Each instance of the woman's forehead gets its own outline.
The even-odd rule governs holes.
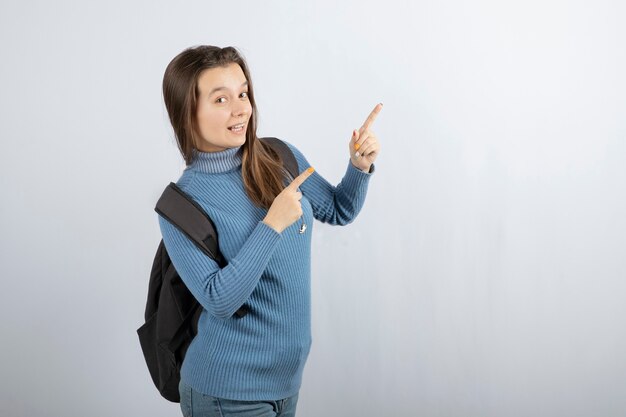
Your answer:
[[[226,67],[217,67],[204,70],[198,78],[198,86],[201,92],[209,95],[221,90],[237,90],[246,85],[247,81],[245,75],[239,65],[235,63],[232,63]]]

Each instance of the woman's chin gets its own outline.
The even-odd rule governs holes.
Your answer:
[[[244,130],[243,134],[239,134],[233,136],[235,136],[234,142],[237,144],[234,146],[239,146],[243,145],[246,141],[246,133]]]

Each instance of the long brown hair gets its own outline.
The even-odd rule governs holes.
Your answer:
[[[208,45],[202,45],[185,49],[168,64],[163,79],[163,95],[170,121],[174,131],[179,149],[187,165],[193,163],[193,149],[197,149],[199,135],[196,116],[199,91],[197,81],[202,71],[219,66],[225,67],[232,63],[239,64],[248,82],[248,97],[251,103],[252,111],[248,124],[245,142],[242,146],[242,178],[247,194],[256,205],[266,208],[270,207],[274,199],[284,188],[285,173],[278,155],[257,138],[257,111],[252,80],[245,60],[240,52],[234,47],[221,48]]]

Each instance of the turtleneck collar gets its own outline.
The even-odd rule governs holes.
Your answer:
[[[192,149],[193,159],[188,168],[207,173],[218,173],[230,171],[239,167],[242,163],[242,145],[237,147],[227,149],[223,151],[215,152],[203,152],[196,149]]]

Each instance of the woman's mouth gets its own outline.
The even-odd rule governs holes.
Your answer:
[[[241,123],[230,127],[227,129],[234,133],[240,133],[244,132],[245,123]]]

